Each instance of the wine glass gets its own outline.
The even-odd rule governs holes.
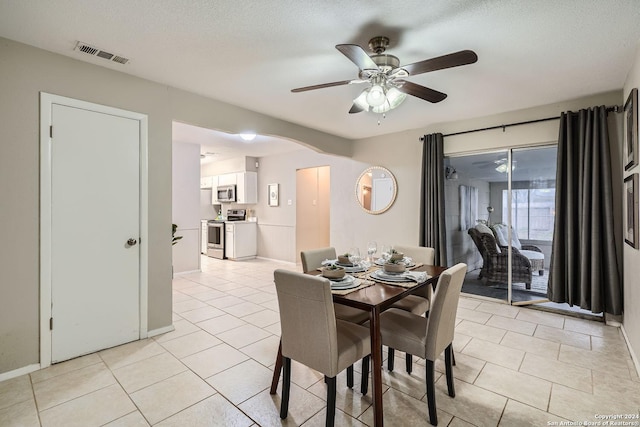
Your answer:
[[[359,264],[361,259],[360,252],[359,248],[355,247],[353,247],[349,249],[349,260],[354,266]]]
[[[371,241],[367,243],[367,252],[368,254],[369,262],[373,262],[373,256],[377,251],[377,244],[375,241]]]
[[[381,256],[384,262],[387,262],[390,256],[390,251],[391,247],[387,244],[383,244],[381,248]]]

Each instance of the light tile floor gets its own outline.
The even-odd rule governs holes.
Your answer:
[[[282,422],[279,417],[279,393],[272,397],[268,392],[280,331],[273,275],[274,268],[301,269],[291,264],[259,260],[240,262],[224,261],[203,257],[203,271],[174,278],[174,331],[79,358],[0,383],[0,426],[269,426],[324,426],[326,389],[321,375],[299,364],[293,364],[291,401],[288,420]],[[454,346],[457,364],[454,369],[456,398],[447,396],[443,360],[436,361],[436,392],[440,426],[545,426],[562,421],[598,422],[597,414],[638,414],[640,409],[640,382],[620,331],[602,323],[464,297],[460,299]],[[388,426],[428,426],[423,361],[417,360],[410,376],[404,370],[404,355],[398,352],[394,372],[383,371],[385,421]],[[339,375],[336,426],[372,426],[373,418],[370,394],[363,397],[358,391],[359,379],[352,392],[346,386],[345,375]]]

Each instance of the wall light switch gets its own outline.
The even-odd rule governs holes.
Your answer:
[[[292,204],[292,200],[290,199],[288,199],[287,203],[290,207]]]
[[[313,206],[316,206],[317,205],[317,201],[315,200],[313,200],[312,203]]]

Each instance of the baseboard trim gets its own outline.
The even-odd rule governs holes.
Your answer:
[[[202,270],[201,269],[198,269],[194,270],[186,271],[175,273],[174,272],[174,277],[179,277],[184,275],[188,275],[189,274],[202,272]]]
[[[169,332],[171,332],[175,330],[175,328],[173,324],[168,326],[148,331],[147,333],[147,337],[149,338]]]
[[[633,348],[632,348],[627,334],[623,323],[620,327],[628,349],[630,353],[633,363],[636,369],[636,373],[639,377],[640,375],[640,361],[635,353]]]
[[[259,259],[269,261],[277,262],[290,265],[296,265],[296,262],[288,261],[279,259],[275,259],[261,256],[257,256],[254,258]]]
[[[24,375],[39,370],[42,366],[39,364],[32,364],[21,368],[3,373],[0,373],[0,382]]]

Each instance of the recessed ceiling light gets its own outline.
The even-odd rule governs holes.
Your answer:
[[[239,136],[245,141],[252,141],[254,138],[255,140],[256,134],[254,133],[240,133]]]

